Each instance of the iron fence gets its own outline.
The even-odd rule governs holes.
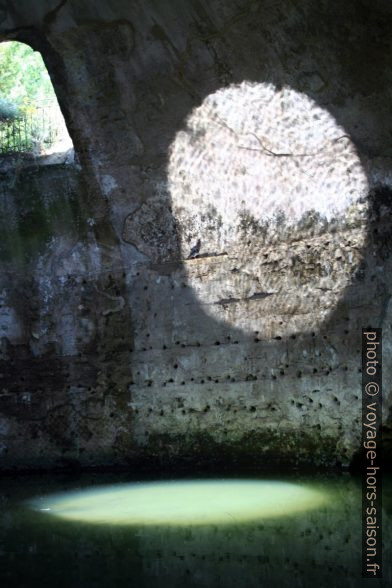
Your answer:
[[[11,119],[5,120],[0,120],[0,153],[4,155],[16,153],[33,153],[38,155],[44,153],[58,142],[69,136],[58,104],[42,104],[37,106],[30,112],[23,113]]]

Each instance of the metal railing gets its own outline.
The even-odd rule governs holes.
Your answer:
[[[65,142],[70,142],[64,119],[57,103],[42,103],[33,106],[28,112],[24,112],[11,119],[5,120],[0,120],[0,154],[5,155],[17,153],[31,153],[36,155],[43,154],[58,143]]]

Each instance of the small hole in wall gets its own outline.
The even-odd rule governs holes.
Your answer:
[[[160,413],[160,416],[164,416],[164,412],[161,408],[159,415]]]
[[[203,410],[204,413],[205,411],[205,413],[209,411],[210,410],[210,406],[208,405],[207,404]]]
[[[219,346],[217,345],[220,345],[220,343],[221,342],[217,341],[216,340],[215,345]]]
[[[249,412],[255,412],[256,411],[256,407],[255,406],[251,406],[249,410],[251,411]]]
[[[256,376],[252,374],[248,374],[245,379],[247,381],[255,381],[257,380],[257,376]]]
[[[178,364],[174,364],[173,367],[174,369],[178,369]]]
[[[318,372],[317,368],[313,368],[313,372],[314,374]]]
[[[295,340],[296,339],[296,335],[294,333],[292,336],[291,334],[291,339]]]
[[[302,372],[300,371],[297,372],[297,377],[300,378],[302,377]]]

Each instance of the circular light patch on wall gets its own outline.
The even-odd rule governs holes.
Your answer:
[[[181,248],[189,283],[207,312],[245,330],[265,327],[264,316],[297,316],[291,330],[302,330],[315,324],[307,315],[314,311],[315,303],[320,310],[317,316],[320,321],[335,307],[361,261],[361,251],[365,242],[368,181],[353,143],[331,114],[307,96],[287,87],[279,89],[270,84],[244,82],[220,90],[209,96],[190,115],[183,130],[178,132],[171,147],[168,169],[168,180],[174,217],[180,233]],[[246,313],[240,304],[247,304]]]
[[[287,482],[242,480],[198,480],[194,481],[174,481],[150,483],[134,483],[108,486],[50,496],[34,501],[32,505],[35,510],[71,521],[82,521],[90,523],[122,525],[167,525],[171,526],[239,523],[291,515],[315,508],[326,502],[327,498],[324,493],[306,486]]]

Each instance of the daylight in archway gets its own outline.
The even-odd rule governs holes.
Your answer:
[[[72,149],[72,141],[69,135],[50,77],[40,53],[26,44],[15,41],[8,41],[0,44],[0,154],[9,155],[19,153],[37,156],[63,152]]]

